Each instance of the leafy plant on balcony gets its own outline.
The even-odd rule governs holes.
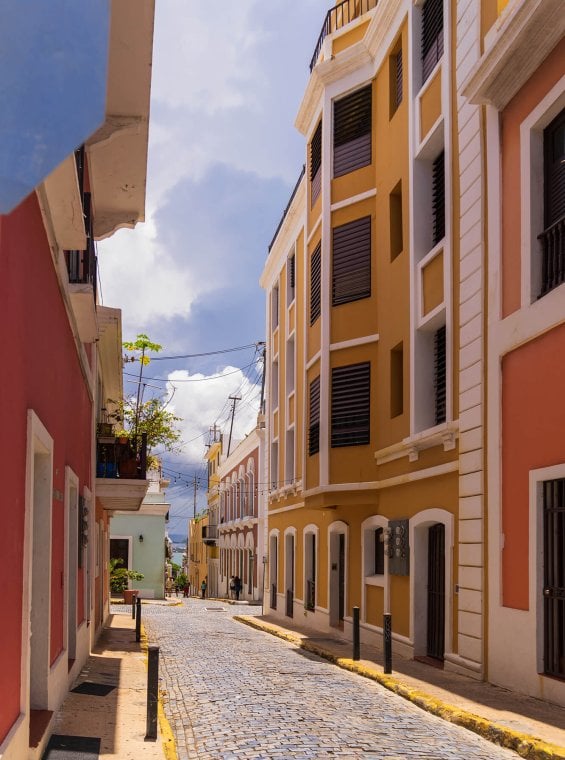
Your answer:
[[[119,565],[123,565],[123,559],[119,558],[114,558],[109,560],[110,582],[110,588],[112,593],[117,594],[122,594],[128,587],[129,580],[134,580],[136,581],[144,579],[144,575],[137,571],[119,567]]]

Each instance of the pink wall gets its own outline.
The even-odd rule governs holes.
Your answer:
[[[0,743],[19,713],[22,594],[22,570],[25,492],[27,409],[34,410],[54,440],[53,488],[64,494],[65,465],[69,465],[79,477],[79,487],[90,486],[90,443],[91,405],[59,288],[36,197],[33,193],[12,214],[0,218],[0,302],[3,312],[0,322],[0,343],[3,349],[4,362],[0,400],[0,416],[5,431],[0,444],[1,458],[5,475],[1,511],[3,524],[0,533],[0,576],[2,580],[4,610],[0,656]],[[52,534],[51,625],[50,657],[52,663],[63,648],[63,604],[64,590],[61,586],[61,573],[64,567],[64,503],[55,497],[52,504]],[[83,598],[82,580],[79,576],[79,599]]]
[[[565,371],[565,324],[505,355],[502,365],[502,529],[505,539],[502,561],[503,602],[506,607],[528,610],[529,584],[528,554],[529,548],[529,470],[565,462],[565,449],[563,438],[565,427],[565,396],[563,392]]]

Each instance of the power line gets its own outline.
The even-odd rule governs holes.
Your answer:
[[[168,356],[159,356],[151,357],[151,361],[168,360],[195,358],[227,353],[240,351],[252,348],[256,348],[264,343],[263,341],[257,341],[257,342],[241,346],[228,348],[214,351],[191,354]]]

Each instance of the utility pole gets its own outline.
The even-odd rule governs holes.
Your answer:
[[[227,457],[229,457],[232,437],[233,423],[234,422],[235,408],[237,401],[241,400],[241,397],[233,396],[229,396],[229,398],[233,403],[232,405],[231,420],[229,438],[228,442]]]
[[[217,434],[220,432],[218,428],[216,423],[214,423],[213,427],[209,427],[209,432],[213,434],[213,438],[212,442],[214,443],[218,441]]]
[[[262,377],[261,388],[260,413],[264,413],[265,389],[265,384],[266,362],[266,352],[265,343],[263,348],[262,355],[263,362]]]
[[[196,511],[197,489],[197,478],[195,474],[193,477],[193,519],[195,519],[196,515]]]

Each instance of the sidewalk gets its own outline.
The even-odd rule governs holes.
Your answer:
[[[521,756],[533,760],[546,760],[565,759],[565,710],[544,701],[525,696],[461,675],[415,661],[393,656],[393,675],[384,675],[382,652],[373,646],[361,644],[361,661],[352,661],[352,643],[339,637],[339,633],[313,631],[289,619],[287,628],[282,626],[280,619],[267,615],[261,617],[238,615],[233,619],[258,629],[280,637],[306,650],[319,655],[346,669],[375,681],[433,714],[474,731],[490,741],[514,750]]]
[[[69,692],[54,721],[52,734],[73,737],[94,737],[100,739],[100,754],[92,756],[105,760],[112,758],[122,760],[171,760],[176,757],[174,753],[174,743],[165,723],[159,722],[157,741],[145,741],[147,673],[145,643],[135,643],[135,623],[130,614],[110,615],[108,624],[100,637],[96,647],[81,672],[74,687],[81,686],[88,691],[108,692],[103,694]],[[43,756],[48,760],[51,755],[60,758],[59,751],[52,749]]]

